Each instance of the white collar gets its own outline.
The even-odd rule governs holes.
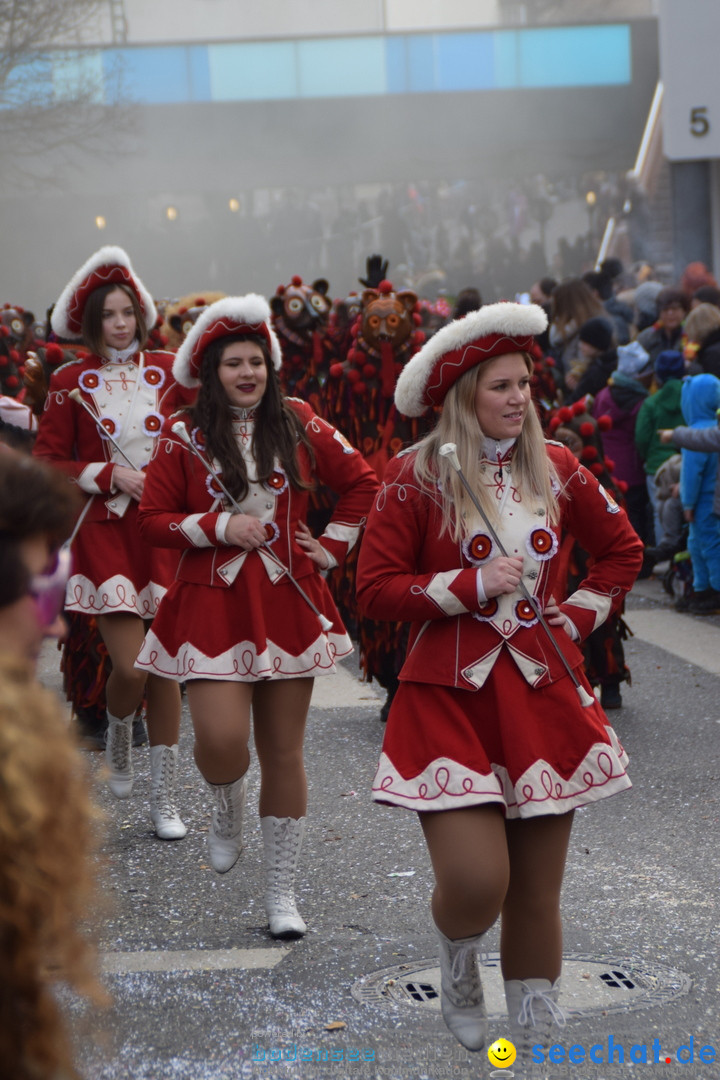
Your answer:
[[[500,440],[491,439],[486,436],[482,456],[488,460],[492,461],[503,460],[517,441],[517,437],[512,437]]]
[[[108,348],[106,360],[110,363],[124,363],[134,355],[138,350],[138,342],[136,338],[128,347],[122,350],[117,350],[111,347]]]

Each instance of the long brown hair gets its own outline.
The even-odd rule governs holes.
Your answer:
[[[219,365],[226,346],[240,342],[249,342],[259,347],[264,357],[267,374],[266,389],[256,409],[252,448],[259,482],[267,481],[279,460],[292,486],[299,490],[309,490],[315,485],[303,480],[297,456],[298,443],[306,447],[312,466],[315,462],[314,453],[300,421],[283,397],[265,337],[244,333],[220,338],[211,343],[204,352],[200,372],[201,385],[191,414],[194,423],[202,430],[209,453],[221,464],[223,483],[237,500],[242,502],[249,490],[247,470],[233,431],[233,414],[229,400],[218,376]]]
[[[138,346],[141,350],[146,344],[148,335],[143,312],[137,296],[131,288],[121,283],[112,283],[98,287],[90,294],[85,304],[82,317],[82,334],[84,342],[94,355],[104,356],[106,347],[103,331],[103,313],[106,297],[112,292],[119,289],[126,294],[131,302],[136,321],[135,337],[138,342]]]

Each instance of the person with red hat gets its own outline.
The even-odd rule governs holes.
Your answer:
[[[563,1020],[558,1000],[562,950],[559,898],[574,809],[628,788],[627,757],[583,674],[580,643],[618,607],[641,567],[642,545],[615,501],[564,445],[545,441],[530,393],[535,337],[547,327],[547,317],[539,306],[498,302],[441,328],[403,369],[394,392],[398,411],[409,417],[443,405],[435,430],[389,463],[364,536],[357,574],[359,606],[372,618],[411,621],[407,655],[389,717],[373,789],[374,800],[418,811],[436,878],[432,911],[440,942],[441,1008],[447,1026],[467,1049],[480,1050],[487,1039],[487,1021],[477,957],[483,935],[502,913],[501,955],[512,1040],[522,1067],[529,1067],[532,1046],[549,1043],[553,1020]],[[554,598],[564,587],[557,553],[566,532],[575,536],[593,557],[586,578],[561,604]]]
[[[146,696],[151,766],[151,818],[159,838],[182,839],[187,831],[175,808],[180,712],[180,689],[172,681],[136,671],[134,665],[145,631],[175,573],[177,554],[152,548],[138,534],[137,511],[145,480],[145,470],[165,416],[188,399],[172,377],[172,353],[142,351],[157,314],[153,301],[122,248],[106,245],[89,258],[68,282],[54,307],[51,322],[53,332],[62,340],[81,341],[90,352],[53,371],[33,453],[59,467],[89,497],[73,543],[73,569],[66,593],[66,610],[94,616],[113,667],[106,686],[108,726],[105,751],[111,792],[118,798],[128,798],[133,788],[132,727],[137,707]]]
[[[219,874],[230,870],[242,852],[251,710],[261,775],[260,810],[266,870],[265,905],[272,937],[301,937],[307,929],[294,900],[294,878],[304,836],[307,796],[302,744],[314,677],[334,673],[336,660],[353,650],[322,573],[342,561],[356,541],[378,487],[374,472],[341,434],[300,399],[282,397],[279,378],[282,357],[267,301],[257,294],[221,299],[204,310],[177,352],[173,373],[180,384],[197,392],[197,404],[167,421],[150,465],[140,509],[139,527],[147,542],[184,551],[176,579],[163,600],[136,663],[141,670],[185,682],[195,735],[195,760],[213,795],[214,809],[208,840],[210,862]],[[317,540],[306,526],[310,495],[316,481],[339,494],[332,518]]]

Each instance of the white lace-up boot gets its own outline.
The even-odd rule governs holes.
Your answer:
[[[483,934],[462,939],[449,939],[436,927],[440,948],[441,990],[441,1009],[444,1020],[448,1028],[465,1048],[472,1051],[481,1050],[487,1041],[488,1028],[487,1015],[477,959],[477,954]]]
[[[264,846],[264,858],[266,877],[265,905],[269,923],[270,934],[277,938],[296,938],[304,935],[307,928],[296,907],[294,893],[295,874],[304,836],[306,818],[281,818],[267,816],[260,819]]]
[[[160,745],[150,747],[151,784],[151,817],[157,836],[165,840],[184,839],[187,830],[176,809],[175,801],[178,766],[178,744],[172,746]]]
[[[237,860],[243,848],[243,840],[242,835],[247,784],[247,773],[235,781],[227,784],[207,784],[215,797],[215,806],[208,835],[208,845],[210,861],[214,869],[219,873],[224,873],[230,870]]]
[[[510,1040],[515,1045],[517,1056],[513,1069],[516,1080],[544,1080],[547,1074],[547,1051],[550,1045],[553,1024],[564,1027],[566,1022],[564,1013],[558,1004],[560,978],[553,983],[547,979],[529,978],[522,980],[505,981],[505,991],[509,1018]],[[542,1049],[542,1056],[537,1049],[533,1055],[533,1047]]]
[[[134,712],[123,718],[114,717],[108,710],[107,714],[108,722],[105,746],[105,760],[109,772],[108,783],[111,791],[119,799],[124,799],[130,796],[133,785],[133,769],[131,757],[132,735],[132,728],[134,717]]]

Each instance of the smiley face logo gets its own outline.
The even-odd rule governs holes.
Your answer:
[[[511,1066],[516,1058],[516,1050],[514,1045],[509,1041],[503,1038],[499,1038],[488,1048],[488,1057],[491,1064],[498,1068],[507,1068]]]

